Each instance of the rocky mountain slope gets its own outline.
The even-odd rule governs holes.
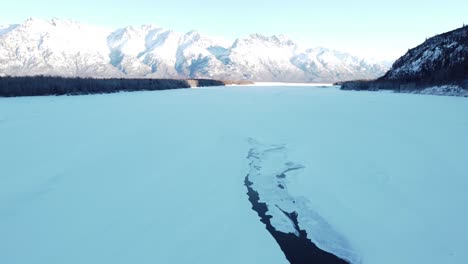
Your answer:
[[[22,76],[27,75],[47,75],[93,77],[154,78],[209,78],[235,80],[304,82],[329,82],[359,78],[374,78],[383,74],[388,68],[383,64],[375,63],[343,53],[323,48],[304,48],[283,35],[268,37],[257,34],[235,40],[234,43],[205,36],[195,31],[184,34],[152,25],[136,27],[127,27],[115,30],[103,29],[67,20],[55,19],[49,20],[29,19],[23,23],[16,25],[0,26],[0,75]]]
[[[429,87],[455,86],[466,89],[468,89],[468,25],[463,27],[449,32],[438,35],[428,39],[422,44],[410,50],[403,56],[396,61],[388,72],[383,76],[374,81],[359,81],[345,82],[342,87],[344,89],[363,89],[367,90],[390,89],[402,91],[407,91],[422,90]]]

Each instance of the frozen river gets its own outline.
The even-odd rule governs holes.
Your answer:
[[[100,95],[21,98],[0,98],[0,263],[17,264],[44,263],[52,264],[97,263],[288,263],[288,259],[273,232],[304,236],[321,249],[349,262],[366,264],[463,263],[468,261],[468,121],[468,100],[464,98],[369,92],[345,92],[333,87],[244,87],[238,86]],[[247,187],[252,187],[268,210],[265,214],[274,230],[270,232],[249,198]],[[249,154],[253,149],[260,159],[254,161]]]

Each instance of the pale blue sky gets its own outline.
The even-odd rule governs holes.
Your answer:
[[[77,20],[85,23],[108,27],[122,27],[128,25],[153,24],[183,32],[195,29],[208,35],[232,39],[252,33],[273,34],[285,34],[298,42],[312,46],[323,46],[354,53],[358,55],[382,58],[396,58],[408,49],[420,43],[428,37],[459,27],[468,22],[468,1],[464,0],[415,0],[374,1],[368,0],[325,0],[321,1],[291,0],[256,1],[252,0],[224,1],[202,0],[191,1],[187,0],[155,1],[143,0],[122,1],[118,0],[93,0],[51,0],[47,1],[27,0],[15,0],[2,3],[0,11],[0,24],[20,23],[29,17],[50,18],[54,17]]]

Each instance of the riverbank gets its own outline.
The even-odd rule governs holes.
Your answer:
[[[40,76],[8,77],[0,77],[0,97],[40,96],[53,95],[77,95],[94,94],[137,91],[147,91],[160,90],[177,89],[212,86],[225,86],[225,81],[206,79],[189,79],[185,80],[181,79],[108,79],[86,78],[68,78],[60,77]]]

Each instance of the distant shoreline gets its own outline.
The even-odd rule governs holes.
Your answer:
[[[237,81],[225,80],[201,79],[159,79],[137,78],[132,79],[124,78],[93,78],[71,77],[45,76],[0,76],[0,97],[48,96],[70,95],[105,94],[110,93],[140,91],[148,91],[178,89],[217,86],[256,86],[260,87],[275,86],[286,86],[317,87],[332,86],[335,84],[329,83],[306,83],[272,82]]]
[[[70,77],[34,76],[29,76],[15,77],[7,76],[5,77],[0,77],[0,97],[42,96],[61,95],[77,95],[98,94],[113,93],[125,91],[127,92],[136,91],[148,91],[178,89],[212,86],[224,86],[228,84],[242,83],[243,82],[212,80],[208,79],[122,79],[112,78],[106,79]]]
[[[261,87],[274,86],[288,86],[290,87],[299,86],[303,87],[308,86],[320,87],[327,86],[333,86],[333,83],[306,83],[272,82],[236,81],[204,79],[157,79],[137,78],[133,79],[123,78],[92,78],[70,77],[46,76],[0,76],[0,97],[44,96],[59,95],[75,95],[102,94],[122,92],[147,91],[151,91],[192,88],[214,86],[257,86]]]
[[[332,86],[335,84],[331,83],[300,83],[282,82],[250,82],[246,84],[230,84],[233,85],[239,85],[258,86],[311,86],[315,87]]]

